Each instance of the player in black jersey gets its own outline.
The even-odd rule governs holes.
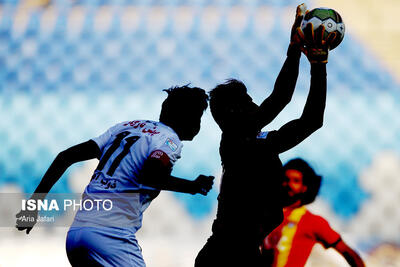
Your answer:
[[[285,62],[276,80],[273,92],[258,106],[247,93],[247,88],[242,82],[232,79],[215,87],[210,93],[210,106],[213,117],[222,131],[220,146],[220,153],[223,169],[222,179],[218,201],[217,215],[212,227],[212,235],[197,256],[195,266],[199,267],[226,266],[260,266],[260,260],[261,256],[259,248],[264,237],[280,224],[283,218],[282,210],[284,199],[282,191],[283,167],[278,155],[297,145],[323,125],[323,117],[326,99],[326,66],[329,44],[335,36],[322,41],[323,25],[314,31],[309,24],[302,33],[299,27],[306,10],[305,5],[300,5],[297,9],[295,22],[292,29],[291,40]],[[290,101],[297,81],[301,51],[305,53],[311,64],[311,82],[309,94],[301,117],[287,123],[277,131],[261,132],[262,128],[271,122]],[[306,46],[303,40],[307,40]]]

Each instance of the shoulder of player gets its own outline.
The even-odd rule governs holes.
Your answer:
[[[138,128],[143,127],[149,124],[153,124],[155,127],[157,124],[157,122],[156,121],[146,120],[139,119],[137,120],[124,121],[117,124],[117,125],[124,126],[129,126],[134,128]]]
[[[180,141],[179,137],[175,131],[170,127],[160,122],[156,122],[159,129],[162,135],[162,136],[171,138],[176,142],[181,143],[181,139]]]
[[[135,132],[141,135],[152,137],[159,136],[167,134],[173,130],[171,129],[167,126],[161,123],[155,121],[147,120],[133,120],[131,121],[125,121],[120,123],[116,125],[116,128],[118,128],[118,131],[126,131]]]
[[[169,146],[171,150],[175,151],[182,146],[181,141],[176,133],[173,129],[166,125],[162,123],[157,121],[145,120],[134,120],[132,121],[127,121],[119,123],[119,128],[117,132],[126,131],[130,131],[130,132],[138,134],[148,140],[148,142],[155,142],[160,144],[164,143]]]
[[[165,145],[170,148],[172,152],[180,152],[181,149],[183,145],[179,137],[173,129],[166,125],[160,122],[154,122],[157,126],[157,130],[158,134],[153,136],[157,139],[154,140],[158,140],[160,146]]]
[[[320,215],[316,214],[312,212],[307,209],[305,215],[304,219],[311,220],[315,223],[328,223],[328,221]]]

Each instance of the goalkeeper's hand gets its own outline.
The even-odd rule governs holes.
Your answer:
[[[303,3],[298,6],[297,5],[296,12],[295,21],[293,25],[291,30],[290,47],[296,46],[300,48],[301,47],[303,47],[304,37],[304,35],[300,27],[305,15],[309,12],[305,3]]]
[[[303,52],[307,57],[310,63],[328,63],[328,57],[330,45],[332,44],[337,36],[334,32],[329,34],[325,39],[323,38],[325,31],[324,25],[320,25],[315,31],[312,23],[308,23],[304,29],[304,45],[305,45],[302,49]]]

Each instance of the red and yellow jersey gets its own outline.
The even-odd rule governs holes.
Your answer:
[[[293,267],[304,266],[308,258],[315,243],[321,243],[325,248],[329,248],[338,242],[341,238],[339,234],[331,228],[328,222],[320,216],[315,215],[308,211],[305,206],[303,206],[298,208],[284,211],[284,221],[265,238],[263,246],[265,250],[273,250],[274,254],[274,261],[272,265],[274,267]]]

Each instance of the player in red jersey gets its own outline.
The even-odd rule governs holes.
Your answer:
[[[285,175],[286,179],[283,184],[287,195],[287,202],[284,211],[284,220],[281,225],[277,228],[265,238],[262,250],[263,257],[265,261],[265,266],[282,267],[295,267],[304,266],[310,254],[313,247],[316,243],[320,243],[326,248],[333,248],[341,254],[351,266],[359,267],[363,267],[364,263],[358,254],[344,242],[339,234],[331,228],[328,222],[323,218],[308,211],[305,205],[313,202],[319,191],[321,180],[321,176],[317,175],[307,162],[299,158],[295,158],[284,165]]]

